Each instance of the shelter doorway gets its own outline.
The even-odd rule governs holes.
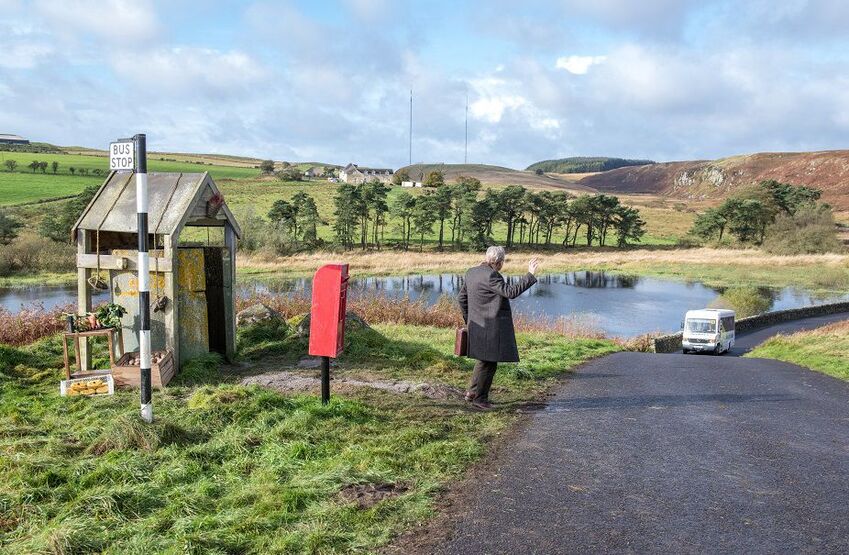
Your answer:
[[[225,312],[225,288],[223,255],[222,248],[208,247],[204,249],[204,261],[206,284],[206,297],[209,343],[209,352],[215,352],[227,357],[227,345]]]

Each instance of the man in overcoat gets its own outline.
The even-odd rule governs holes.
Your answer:
[[[512,284],[507,284],[500,272],[506,259],[504,247],[492,246],[486,252],[486,258],[483,263],[468,270],[461,288],[458,299],[468,331],[468,356],[477,360],[466,399],[476,407],[485,410],[491,408],[489,393],[497,367],[497,362],[518,362],[519,358],[510,302],[537,282],[535,275],[539,262],[535,257],[530,261],[527,274]]]

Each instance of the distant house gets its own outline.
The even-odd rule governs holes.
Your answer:
[[[0,134],[0,144],[26,145],[30,144],[30,141],[21,137],[17,135],[9,134]]]
[[[423,183],[419,181],[402,181],[401,186],[407,188],[418,187],[422,187]]]
[[[304,176],[309,178],[312,177],[322,177],[325,172],[325,168],[317,166],[313,166],[304,172]]]
[[[352,184],[358,184],[369,181],[376,180],[387,183],[392,180],[393,170],[389,169],[360,167],[350,162],[347,166],[340,170],[339,177],[340,181]]]

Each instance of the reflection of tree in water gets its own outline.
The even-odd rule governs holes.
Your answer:
[[[604,272],[588,271],[575,272],[569,273],[562,276],[545,276],[559,278],[555,283],[564,283],[572,286],[584,288],[633,288],[638,284],[640,280],[639,276],[616,274],[609,274]]]
[[[237,282],[237,296],[246,297],[258,294],[289,294],[296,293],[311,292],[312,279],[308,278],[296,278],[281,280]]]
[[[708,305],[712,308],[722,308],[735,310],[737,318],[743,318],[769,311],[780,294],[778,290],[765,287],[743,286],[739,287],[732,287],[721,290],[721,294]]]

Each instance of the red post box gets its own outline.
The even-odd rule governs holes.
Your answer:
[[[321,356],[321,384],[322,404],[328,404],[330,397],[330,358],[338,356],[343,350],[348,277],[348,264],[333,264],[323,266],[316,271],[313,281],[309,347],[309,355]]]
[[[315,273],[312,286],[312,298],[309,345],[309,354],[314,356],[335,357],[342,352],[344,345],[344,335],[348,273],[348,264],[331,264],[319,268]]]

